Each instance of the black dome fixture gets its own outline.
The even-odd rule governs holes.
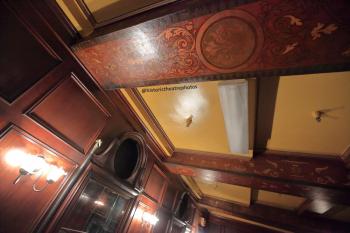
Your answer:
[[[109,171],[118,180],[122,182],[131,185],[135,190],[141,191],[142,181],[143,175],[145,168],[147,159],[145,149],[145,143],[143,137],[139,133],[135,132],[126,132],[121,138],[117,138],[112,141],[107,148],[103,153],[95,156],[94,161],[95,163]]]
[[[190,197],[188,193],[186,192],[184,192],[181,196],[181,198],[178,203],[176,211],[176,214],[175,214],[177,218],[183,221],[187,221],[189,216],[188,215],[188,211],[190,204]]]
[[[115,175],[120,178],[125,180],[126,179],[130,178],[134,172],[135,169],[139,160],[139,152],[138,145],[137,141],[134,140],[130,138],[128,138],[123,141],[120,144],[115,154],[114,163],[114,167]]]

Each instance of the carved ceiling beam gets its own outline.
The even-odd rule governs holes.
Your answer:
[[[210,155],[180,152],[182,153],[175,152],[173,156],[167,159],[165,163],[166,167],[173,173],[187,176],[196,177],[207,180],[220,182],[276,192],[299,196],[314,200],[322,200],[334,203],[350,205],[350,199],[348,198],[350,191],[348,184],[347,170],[343,162],[336,159],[330,159],[294,156],[290,155],[279,155],[266,153],[255,157],[252,161],[241,159],[226,158]]]
[[[321,157],[317,155],[287,152],[267,151],[255,154],[254,158],[251,160],[234,156],[203,152],[188,151],[175,151],[172,157],[166,159],[167,162],[191,166],[218,171],[232,172],[244,176],[252,176],[300,182],[311,185],[344,188],[350,188],[349,172],[342,160],[337,157]]]
[[[344,233],[348,231],[350,224],[322,218],[314,216],[308,215],[309,216],[304,215],[300,216],[296,212],[258,204],[253,204],[249,207],[246,207],[231,203],[207,197],[205,197],[199,200],[199,205],[203,208],[217,208],[228,212],[236,217],[242,218],[268,225],[287,230],[295,232],[323,233],[330,232],[335,232]]]
[[[350,25],[348,14],[350,7],[349,0],[338,0],[336,5],[331,1],[309,1],[297,0],[293,1],[275,0],[258,1],[237,6],[236,1],[219,0],[194,4],[190,9],[186,9],[118,31],[91,39],[76,45],[74,49],[77,56],[102,86],[107,89],[186,82],[235,79],[240,78],[260,77],[350,70],[350,36],[348,32]]]

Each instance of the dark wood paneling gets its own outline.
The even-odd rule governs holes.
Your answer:
[[[127,219],[132,207],[134,196],[125,189],[114,182],[110,180],[110,175],[102,172],[101,169],[95,166],[90,166],[82,177],[82,183],[76,186],[76,189],[71,199],[69,206],[64,209],[64,213],[58,223],[53,223],[51,228],[46,232],[61,232],[60,230],[64,228],[79,230],[83,230],[93,225],[97,225],[101,226],[104,222],[109,229],[109,230],[118,232],[123,229],[123,225],[126,219]],[[96,206],[95,200],[103,201],[104,205],[102,206]],[[120,199],[115,199],[118,195]],[[93,216],[95,220],[91,220]]]
[[[151,197],[158,202],[161,203],[163,198],[164,192],[167,185],[167,181],[166,177],[163,172],[159,169],[157,165],[154,165],[152,170],[147,181],[147,183],[145,187],[145,192]]]
[[[148,233],[152,232],[152,226],[142,221],[142,214],[143,212],[147,212],[151,214],[156,214],[157,206],[157,204],[153,201],[146,197],[142,195],[138,197],[138,199],[132,214],[130,217],[132,218],[131,222],[127,229],[127,233],[138,233],[142,232],[144,233]]]
[[[32,2],[37,10],[43,15],[49,24],[60,37],[67,45],[71,45],[75,43],[80,37],[79,33],[78,32],[74,27],[65,14],[59,6],[56,0],[34,0]]]
[[[22,94],[41,78],[42,78],[60,62],[57,56],[56,56],[50,51],[39,41],[27,29],[7,6],[5,6],[3,2],[0,2],[0,27],[2,31],[2,35],[0,38],[0,49],[1,53],[0,60],[0,96],[8,102],[12,102]]]
[[[51,131],[60,136],[64,140],[70,143],[74,147],[83,153],[86,153],[105,125],[109,114],[107,111],[87,89],[83,85],[75,76],[74,74],[70,74],[70,77],[66,79],[47,96],[34,107],[29,114],[40,123],[47,127]]]
[[[178,190],[173,186],[169,184],[167,187],[165,194],[164,193],[163,206],[165,207],[172,211],[173,210],[174,210],[178,193]]]
[[[167,232],[168,225],[170,224],[171,218],[171,213],[168,212],[163,209],[159,209],[157,212],[157,216],[159,219],[158,223],[154,226],[152,233],[163,233]]]
[[[67,161],[61,165],[69,172],[67,178],[51,185],[44,191],[39,193],[32,191],[31,187],[34,177],[26,177],[16,185],[12,185],[12,181],[16,178],[18,171],[7,166],[3,160],[4,152],[1,151],[0,177],[4,184],[1,181],[0,203],[2,209],[0,232],[31,232],[40,221],[66,180],[70,178],[74,166],[82,162],[85,154],[108,120],[112,119],[117,122],[112,128],[118,134],[132,127],[122,114],[112,106],[109,96],[96,83],[75,58],[69,49],[62,41],[33,6],[32,1],[25,0],[21,1],[0,1],[2,34],[1,39],[1,68],[0,95],[5,98],[0,98],[0,118],[1,150],[12,147],[22,147],[40,153],[49,154],[42,148],[51,148],[57,159]],[[16,131],[26,135],[26,143],[23,147],[21,137],[13,136]],[[113,111],[112,117],[108,118],[110,111]],[[78,76],[72,78],[72,72]],[[32,146],[30,142],[38,146]],[[54,159],[54,155],[48,155]],[[43,180],[39,180],[40,185]]]
[[[92,39],[76,46],[76,53],[85,65],[102,85],[107,89],[186,82],[229,79],[253,77],[280,76],[280,75],[349,70],[350,64],[348,53],[350,36],[347,29],[350,25],[347,12],[350,8],[349,2],[345,0],[339,0],[336,5],[329,1],[309,1],[305,3],[301,0],[290,1],[272,0],[242,5],[234,8],[224,0],[220,0],[207,5],[200,3],[191,10],[186,10],[149,21],[139,25]],[[211,11],[210,7],[222,10],[215,14],[211,13],[197,17],[195,13],[207,8],[206,12]],[[186,16],[187,20],[180,19]]]
[[[173,218],[171,224],[171,228],[169,229],[169,233],[181,233],[185,232],[186,226],[184,223],[175,218]]]
[[[19,129],[12,127],[0,140],[0,175],[1,179],[0,206],[0,232],[11,232],[22,233],[31,232],[38,221],[48,208],[50,203],[55,197],[64,184],[69,178],[76,166],[72,161],[67,160],[61,155],[41,143]],[[63,167],[68,172],[68,176],[59,180],[57,182],[50,185],[42,192],[33,192],[32,187],[37,175],[24,177],[15,185],[12,183],[19,173],[19,168],[10,166],[5,160],[6,153],[12,149],[20,149],[27,153],[38,155],[42,154],[49,161]],[[43,176],[38,182],[39,186],[45,184],[45,179]]]

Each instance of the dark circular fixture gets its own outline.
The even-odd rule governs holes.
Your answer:
[[[139,192],[143,191],[143,180],[147,161],[147,157],[145,147],[145,142],[142,135],[137,132],[127,132],[119,138],[114,138],[112,142],[108,146],[101,154],[95,154],[94,157],[93,162],[104,169],[112,175],[114,176],[117,182],[121,182],[122,185],[126,185],[130,188],[132,188]]]
[[[115,175],[120,178],[122,179],[126,179],[130,178],[133,174],[138,163],[139,159],[140,153],[139,154],[138,142],[130,138],[128,138],[121,142],[118,148],[115,153],[114,163],[114,167]]]
[[[182,198],[179,204],[177,212],[177,215],[179,219],[184,220],[185,216],[186,218],[186,213],[188,208],[189,202],[189,196],[186,192],[182,197]]]

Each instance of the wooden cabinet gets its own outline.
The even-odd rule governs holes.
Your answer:
[[[104,128],[111,116],[110,112],[112,109],[102,91],[94,82],[74,58],[72,54],[52,30],[34,7],[31,1],[0,1],[0,25],[1,29],[0,44],[1,57],[0,62],[0,175],[1,182],[0,203],[0,231],[22,233],[34,232],[36,228],[49,209],[53,201],[59,194],[82,161],[96,139]],[[50,185],[43,192],[33,192],[32,186],[36,179],[35,175],[24,177],[17,185],[11,184],[18,174],[19,168],[12,167],[6,161],[7,152],[13,149],[19,149],[34,155],[42,155],[52,163],[59,165],[67,172],[67,176]]]
[[[145,213],[155,215],[157,210],[157,205],[154,201],[143,195],[140,195],[137,200],[136,204],[130,216],[131,217],[131,221],[129,225],[125,229],[127,233],[151,233],[153,229],[153,226],[149,223],[143,219],[144,212]]]
[[[152,169],[146,184],[145,189],[145,193],[146,193],[152,198],[159,203],[161,203],[163,198],[163,196],[167,186],[167,179],[165,175],[159,168],[157,165],[154,165]]]
[[[127,219],[134,196],[114,184],[109,182],[106,178],[95,170],[95,172],[91,171],[88,174],[83,184],[66,211],[54,232],[65,233],[81,232],[94,233],[113,233],[123,228],[123,222]]]

